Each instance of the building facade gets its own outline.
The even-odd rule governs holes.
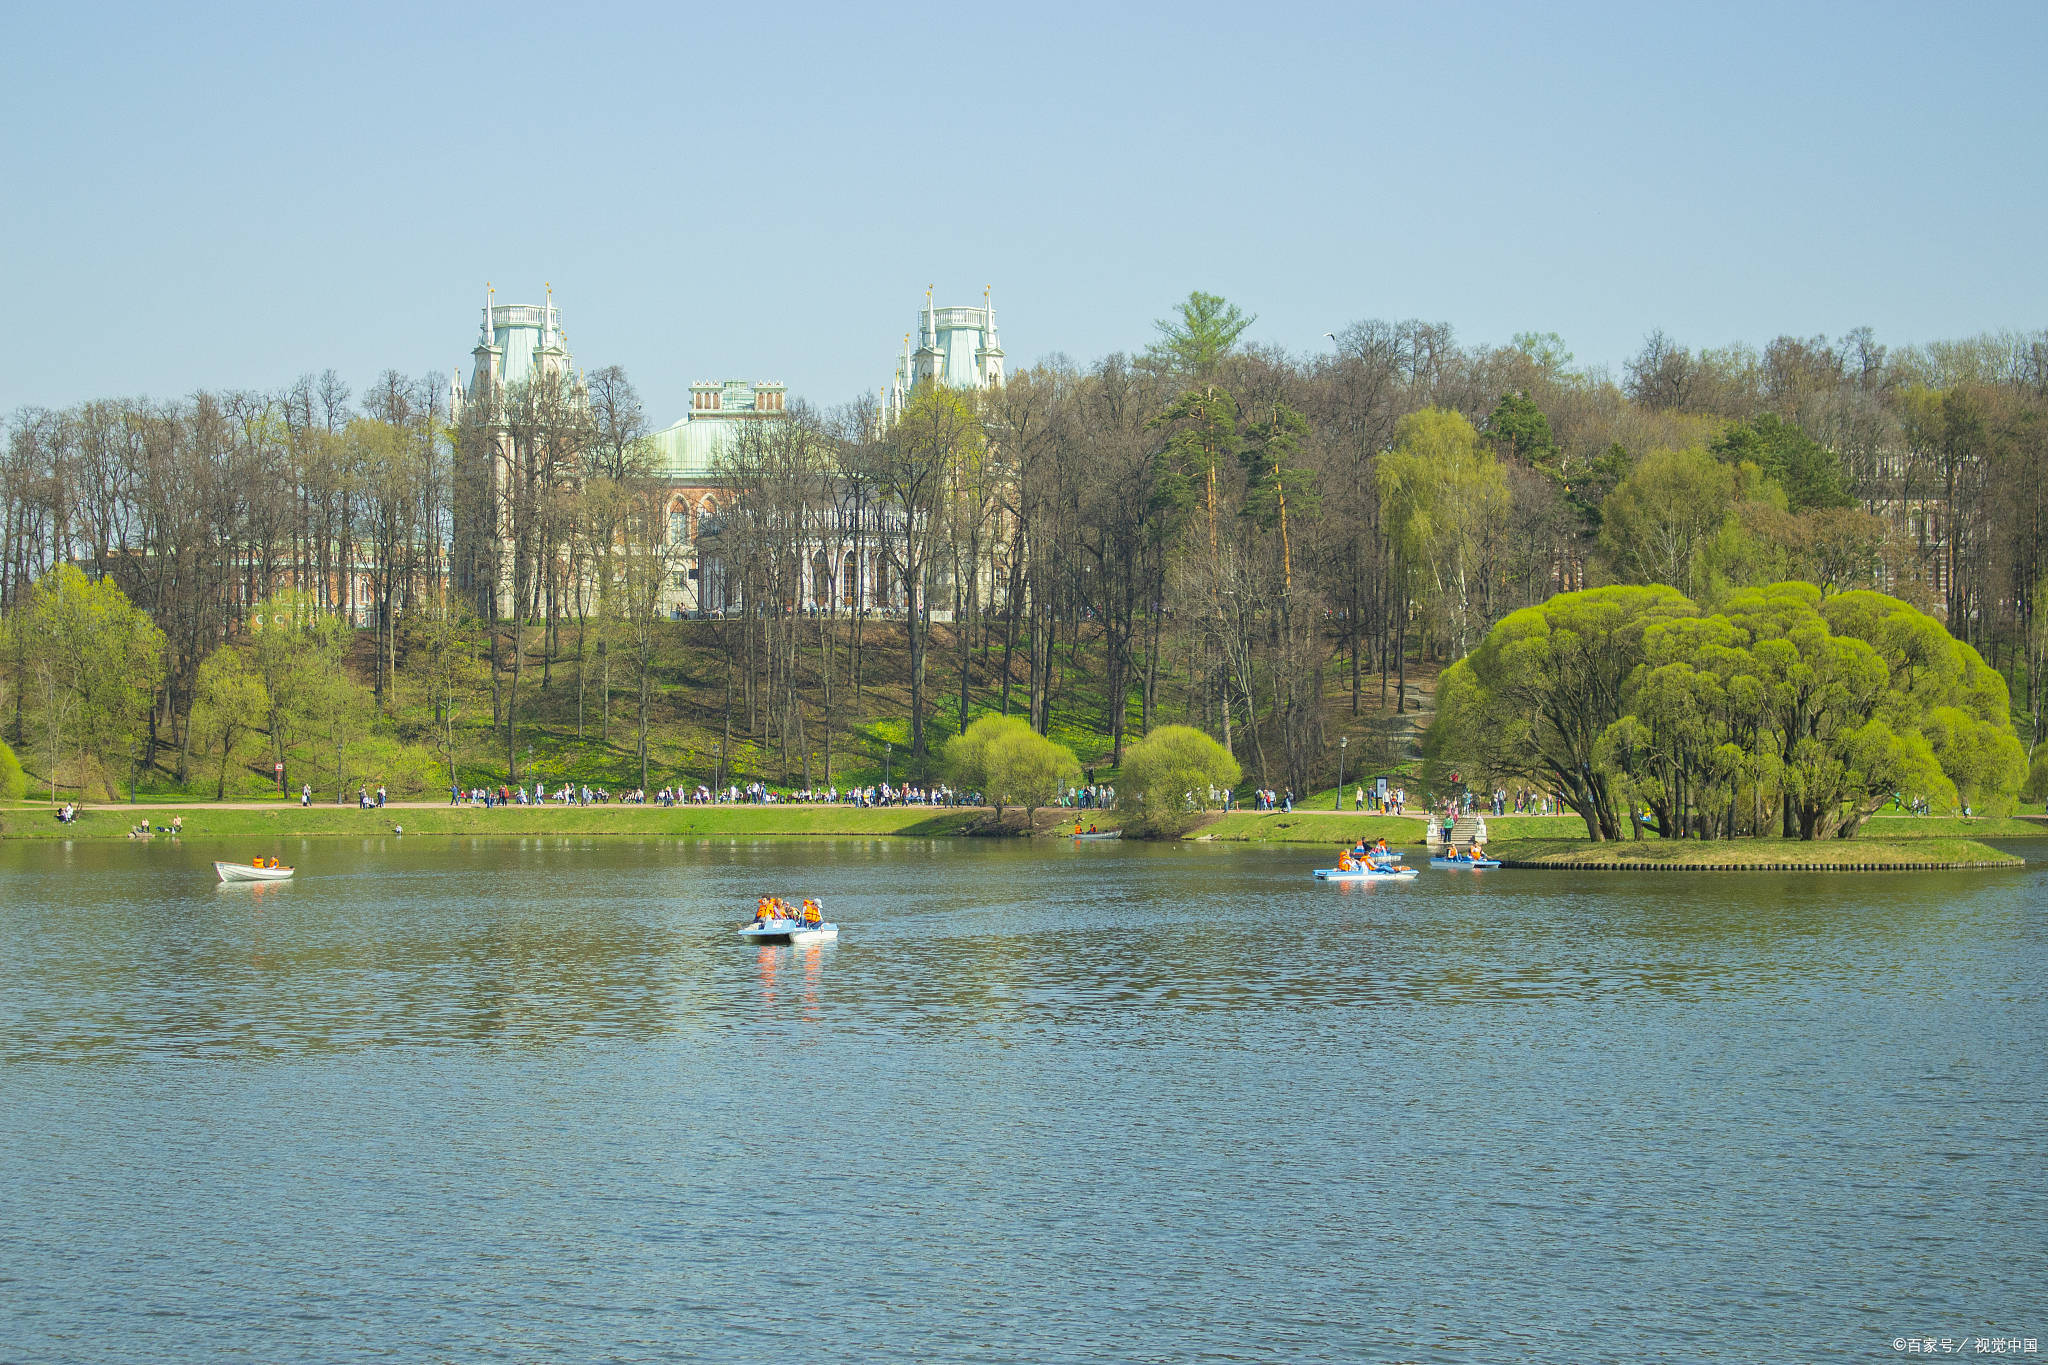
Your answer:
[[[541,305],[495,305],[495,291],[488,285],[478,340],[473,350],[470,383],[450,382],[450,417],[461,434],[456,445],[451,563],[456,588],[487,615],[496,618],[511,605],[508,598],[515,588],[513,560],[503,549],[517,538],[522,479],[530,479],[510,410],[513,397],[539,380],[552,382],[555,400],[568,405],[586,401],[549,283]]]
[[[1005,380],[1004,357],[992,303],[992,289],[985,289],[983,305],[934,307],[930,287],[916,328],[917,345],[912,347],[912,334],[906,332],[894,379],[884,395],[885,418],[892,422],[900,415],[916,385],[934,383],[961,389],[999,389]]]

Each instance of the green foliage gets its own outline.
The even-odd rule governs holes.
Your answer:
[[[1025,726],[1008,728],[991,739],[983,754],[987,798],[994,805],[1021,805],[1034,815],[1037,808],[1053,803],[1065,787],[1079,782],[1081,768],[1073,752]]]
[[[1899,600],[1866,591],[1826,598],[1812,584],[1795,582],[1736,591],[1710,616],[1667,588],[1606,589],[1562,596],[1506,618],[1471,657],[1445,672],[1429,744],[1433,764],[1460,763],[1480,776],[1530,776],[1549,783],[1586,819],[1593,838],[1617,837],[1619,806],[1644,812],[1664,837],[1848,837],[1895,795],[1924,798],[1939,811],[1963,805],[1980,814],[2005,814],[2027,773],[2002,678],[1932,618]]]
[[[1241,768],[1225,747],[1199,730],[1185,726],[1165,726],[1155,730],[1128,750],[1118,780],[1118,804],[1134,814],[1129,829],[1138,834],[1171,837],[1190,827],[1198,813],[1211,807],[1210,790],[1229,791],[1242,778]]]
[[[1558,333],[1550,332],[1520,332],[1513,335],[1510,344],[1548,374],[1554,376],[1562,374],[1576,358]]]
[[[2037,749],[2032,758],[2024,783],[2020,789],[2019,796],[2030,802],[2048,801],[2048,744]]]
[[[0,741],[0,802],[20,801],[26,795],[26,778],[20,763],[13,751],[4,741]]]
[[[191,733],[208,749],[219,747],[216,800],[224,796],[228,770],[240,741],[263,724],[268,708],[262,682],[240,649],[223,644],[203,661],[196,676],[194,702],[190,720]]]
[[[1319,515],[1321,502],[1315,472],[1299,462],[1302,442],[1310,431],[1306,417],[1284,402],[1275,402],[1248,421],[1240,459],[1247,483],[1242,515],[1265,530],[1276,526],[1282,502],[1295,517],[1308,521]]]
[[[1608,775],[1596,762],[1596,750],[1605,732],[1625,714],[1625,685],[1646,657],[1644,635],[1657,622],[1695,616],[1697,607],[1672,587],[1652,585],[1610,587],[1560,595],[1505,617],[1467,658],[1447,669],[1439,679],[1437,716],[1425,740],[1426,778],[1434,785],[1453,767],[1473,783],[1527,780],[1558,793],[1566,806],[1582,817],[1593,839],[1619,837]]]
[[[998,805],[998,817],[1006,801],[998,797],[991,781],[988,752],[997,739],[1020,732],[1030,732],[1030,725],[1023,716],[990,714],[976,719],[963,731],[946,742],[941,753],[941,768],[953,785],[964,790],[979,790],[988,793],[990,801]]]
[[[1158,455],[1151,510],[1163,535],[1171,536],[1184,522],[1192,508],[1202,505],[1213,529],[1217,503],[1216,471],[1223,462],[1239,452],[1238,407],[1228,391],[1212,385],[1186,392],[1176,403],[1147,422],[1148,429],[1167,431],[1166,440]]]
[[[1418,575],[1422,598],[1433,613],[1452,653],[1462,655],[1472,634],[1486,553],[1505,527],[1510,501],[1506,478],[1491,454],[1479,448],[1477,433],[1461,413],[1430,407],[1408,415],[1396,427],[1396,448],[1378,459],[1376,475],[1387,527],[1405,564]]]
[[[1177,308],[1174,316],[1154,322],[1160,338],[1147,352],[1148,359],[1174,372],[1199,378],[1208,375],[1257,319],[1218,296],[1194,290]]]
[[[1609,573],[1621,583],[1665,583],[1696,597],[1708,592],[1724,563],[1742,551],[1742,532],[1734,511],[1740,484],[1737,470],[1700,449],[1650,451],[1604,500],[1598,552]]]
[[[1736,422],[1709,445],[1710,452],[1729,465],[1754,464],[1785,491],[1791,512],[1853,506],[1854,500],[1847,491],[1847,479],[1838,457],[1795,425],[1768,412],[1746,422]]]
[[[156,686],[164,676],[165,636],[109,579],[92,580],[76,567],[66,563],[35,584],[18,628],[30,643],[27,693],[35,704],[52,791],[59,782],[58,767],[68,758],[75,762],[74,784],[82,791],[96,773],[110,796],[115,794],[111,771],[117,766],[131,773],[139,760],[143,730]]]
[[[1503,458],[1518,461],[1557,480],[1563,476],[1563,453],[1556,441],[1548,418],[1535,403],[1521,392],[1504,393],[1486,422],[1486,440],[1490,447]]]

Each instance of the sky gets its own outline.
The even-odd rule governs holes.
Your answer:
[[[1151,342],[1154,322],[1195,288],[1223,295],[1259,318],[1247,339],[1311,355],[1354,320],[1448,321],[1468,344],[1556,331],[1582,364],[1618,368],[1653,328],[1695,347],[1873,327],[1891,345],[2048,324],[2048,274],[2041,267],[2048,5],[1714,5],[1065,4],[1024,6],[658,5],[17,6],[0,57],[0,413],[102,397],[274,388],[330,367],[360,388],[384,370],[467,372],[487,280],[501,303],[538,302],[550,281],[579,365],[624,365],[658,427],[682,416],[693,379],[762,378],[827,408],[885,384],[930,284],[939,303],[976,303],[991,285],[1011,370],[1058,352],[1082,362]]]

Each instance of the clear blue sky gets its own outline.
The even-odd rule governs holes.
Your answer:
[[[1583,362],[1617,364],[1656,326],[1695,346],[1871,326],[1892,343],[2048,324],[2043,58],[2048,6],[1181,5],[415,6],[15,7],[0,79],[0,243],[7,317],[0,334],[0,408],[212,387],[268,388],[330,366],[359,386],[379,371],[465,367],[487,278],[503,302],[535,301],[551,279],[581,365],[624,364],[661,425],[681,415],[692,378],[773,378],[828,406],[883,383],[929,282],[942,302],[972,302],[992,283],[1012,369],[1057,350],[1082,360],[1147,344],[1151,322],[1194,287],[1223,294],[1259,316],[1252,338],[1305,352],[1360,317],[1450,321],[1467,342],[1554,329]]]

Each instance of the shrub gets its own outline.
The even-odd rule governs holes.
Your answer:
[[[1137,834],[1156,837],[1175,837],[1191,826],[1199,813],[1211,807],[1210,791],[1233,789],[1242,776],[1240,766],[1225,747],[1199,730],[1184,726],[1166,726],[1154,731],[1129,749],[1117,780],[1119,808],[1129,808],[1133,817],[1128,829]]]
[[[5,742],[0,742],[0,801],[18,801],[24,798],[27,784],[24,772],[12,749]]]

